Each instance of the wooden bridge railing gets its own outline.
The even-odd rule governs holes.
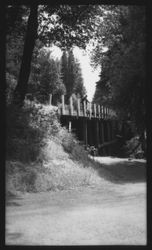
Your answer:
[[[117,124],[118,120],[116,119],[116,115],[114,111],[104,106],[89,102],[83,101],[79,98],[74,98],[70,97],[69,101],[69,105],[65,104],[65,97],[66,96],[62,95],[61,102],[58,106],[58,113],[60,116],[61,124],[67,128],[69,132],[74,132],[79,140],[82,141],[86,148],[89,146],[93,146],[97,149],[99,154],[103,155],[110,154],[115,146],[118,142],[118,138],[116,137],[117,129]],[[74,119],[76,118],[84,118],[82,119]],[[50,100],[53,98],[51,96]],[[97,119],[90,119],[95,118]]]
[[[89,102],[83,101],[82,103],[80,98],[77,98],[74,103],[73,100],[73,98],[71,96],[69,100],[69,105],[66,105],[65,102],[65,98],[63,94],[61,98],[62,102],[62,103],[58,105],[58,113],[61,115],[65,115],[81,117],[89,117],[90,119],[93,118],[99,118],[108,119],[115,116],[115,112],[112,110],[104,106]],[[50,101],[52,99],[51,95],[50,97]]]

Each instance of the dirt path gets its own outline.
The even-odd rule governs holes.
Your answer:
[[[65,191],[34,194],[25,194],[21,196],[9,198],[7,202],[6,217],[6,244],[11,245],[124,245],[146,245],[146,185],[144,181],[136,182],[126,182],[119,184],[112,182],[107,182],[107,185],[96,187],[88,187]]]

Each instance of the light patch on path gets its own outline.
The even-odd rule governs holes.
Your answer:
[[[116,163],[126,162],[139,163],[137,162],[146,163],[146,160],[144,159],[130,159],[130,160],[127,158],[110,157],[108,157],[104,156],[106,157],[96,157],[90,156],[90,158],[94,159],[94,160],[103,164],[108,165]]]
[[[12,200],[12,204],[8,205],[6,209],[6,244],[9,245],[146,245],[146,184],[143,182],[124,182],[123,184],[119,184],[110,182],[105,186],[102,185],[94,188],[88,187],[75,190],[69,190],[58,192],[52,192],[32,194],[26,194]]]

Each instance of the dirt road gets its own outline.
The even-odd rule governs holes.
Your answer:
[[[137,181],[131,182],[127,181],[122,183],[108,182],[104,186],[80,188],[76,190],[72,190],[56,192],[51,192],[35,194],[27,194],[11,197],[7,200],[6,217],[6,244],[9,245],[146,245],[146,185],[144,180]]]

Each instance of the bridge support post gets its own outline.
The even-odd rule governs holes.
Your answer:
[[[111,141],[112,137],[111,136],[111,125],[109,120],[107,124],[108,128],[108,141]]]
[[[69,121],[68,126],[68,131],[71,132],[72,130],[72,123],[73,122]]]
[[[86,114],[86,102],[84,100],[83,105],[83,113],[84,117],[88,116]]]
[[[101,123],[101,144],[103,144],[105,140],[104,137],[105,137],[104,132],[105,132],[104,129],[104,125],[102,120]],[[103,154],[105,154],[105,151],[104,146],[102,150]]]
[[[96,130],[95,128],[96,138],[96,143],[95,143],[98,150],[99,144],[99,122],[97,118],[95,121],[95,123],[96,127],[95,125]]]
[[[83,125],[83,135],[84,139],[84,143],[87,147],[88,141],[88,137],[87,139],[88,135],[88,133],[87,129],[88,131],[87,126],[87,119],[84,118]]]
[[[50,94],[49,97],[49,105],[52,105],[52,94]]]
[[[70,98],[70,115],[73,116],[73,100],[71,95]]]
[[[65,113],[65,102],[64,95],[61,96],[62,100],[62,115],[66,114]]]
[[[80,114],[80,98],[77,98],[77,115],[79,118]]]
[[[114,139],[114,135],[113,128],[114,127],[113,124],[113,120],[111,120],[111,139],[113,140]]]
[[[111,126],[110,121],[107,121],[107,142],[111,141]],[[108,153],[109,155],[111,151],[110,148],[110,147],[109,145],[107,149]]]

